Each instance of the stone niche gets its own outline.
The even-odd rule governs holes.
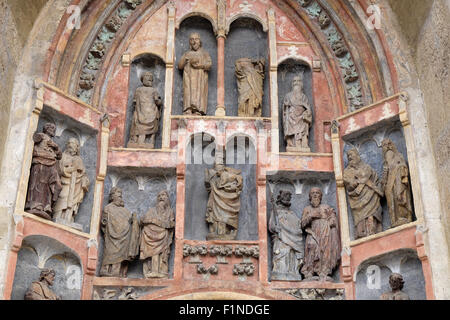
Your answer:
[[[12,292],[11,296],[11,300],[24,300],[24,295],[32,283],[39,280],[40,273],[45,268],[49,268],[54,270],[56,275],[54,283],[51,289],[56,295],[60,296],[62,300],[79,300],[81,297],[81,290],[83,278],[83,272],[78,255],[72,250],[63,244],[56,240],[45,236],[37,235],[29,236],[24,239],[18,255]]]
[[[56,125],[56,133],[53,139],[58,145],[62,152],[65,150],[67,141],[71,138],[77,139],[80,144],[80,155],[86,169],[86,173],[90,181],[89,190],[85,195],[83,201],[80,206],[78,213],[75,217],[75,223],[82,225],[82,231],[86,233],[90,232],[91,215],[94,198],[94,190],[96,178],[96,172],[98,150],[97,137],[97,131],[67,116],[61,114],[51,108],[44,106],[39,119],[37,132],[42,132],[43,126],[47,123],[52,123]]]
[[[238,116],[238,99],[239,95],[235,73],[235,61],[241,58],[252,58],[256,59],[261,58],[265,58],[265,68],[264,91],[262,113],[262,117],[270,117],[269,73],[268,46],[267,33],[263,31],[262,25],[256,20],[247,17],[243,18],[239,18],[230,25],[230,29],[225,42],[225,103],[227,116]]]
[[[395,251],[371,258],[361,263],[358,267],[356,273],[356,279],[355,288],[356,300],[379,300],[381,295],[386,292],[391,291],[389,284],[389,277],[391,273],[399,273],[403,276],[404,284],[402,291],[408,295],[411,300],[426,300],[425,281],[422,268],[422,264],[414,250],[410,249],[401,249]]]
[[[137,214],[138,218],[142,218],[150,208],[155,207],[156,203],[156,198],[159,192],[166,190],[169,192],[170,204],[176,216],[176,174],[175,169],[158,168],[108,167],[108,171],[104,186],[104,195],[102,209],[108,204],[110,190],[114,187],[118,187],[122,189],[122,194],[125,206],[130,211]],[[142,267],[143,262],[137,258],[129,263],[128,272],[128,278],[144,278]],[[169,278],[173,277],[173,271],[175,248],[174,244],[176,240],[172,240],[171,251],[169,259]],[[97,268],[97,275],[100,269],[103,258],[104,241],[102,231],[99,243],[99,258]]]
[[[296,59],[290,58],[279,64],[277,73],[278,83],[278,93],[279,115],[279,129],[280,127],[279,142],[280,152],[286,152],[286,143],[284,138],[283,115],[283,102],[285,97],[292,89],[292,81],[295,76],[303,76],[303,84],[304,92],[308,99],[310,104],[313,118],[309,133],[309,144],[311,152],[315,152],[314,126],[321,125],[316,122],[313,96],[312,79],[312,75],[311,68],[306,63]]]
[[[190,50],[189,37],[194,32],[199,34],[201,39],[203,49],[209,53],[212,61],[212,67],[208,74],[208,96],[207,115],[214,115],[215,113],[217,102],[217,41],[211,23],[205,18],[198,16],[191,16],[182,21],[178,30],[176,30],[175,41],[175,53],[176,57],[174,75],[174,82],[173,99],[172,114],[177,115],[183,115],[183,71],[178,69],[178,63],[185,52]]]
[[[309,193],[312,187],[318,187],[323,191],[322,204],[327,204],[335,209],[338,221],[339,219],[338,210],[336,202],[336,183],[333,173],[323,172],[297,172],[279,171],[274,174],[268,173],[267,178],[266,198],[267,200],[267,222],[269,223],[270,216],[272,209],[271,197],[273,195],[275,202],[280,190],[290,191],[292,193],[291,206],[291,210],[301,219],[303,211],[306,207],[310,205],[309,198]],[[271,234],[267,227],[268,237],[268,268],[269,280],[271,280],[271,275],[273,266],[272,261],[272,252],[273,244]],[[335,283],[340,281],[339,268],[335,268],[332,277]],[[306,239],[306,235],[303,231],[303,239],[305,244]]]
[[[186,193],[184,238],[190,240],[205,240],[208,233],[208,226],[205,220],[207,204],[209,196],[204,183],[205,175],[205,169],[212,169],[214,166],[215,148],[215,142],[213,137],[204,133],[200,133],[192,136],[186,150],[186,170],[185,187]],[[243,187],[240,199],[239,225],[236,240],[258,240],[257,212],[256,185],[256,151],[255,146],[251,140],[247,137],[241,136],[237,136],[229,139],[225,149],[226,166],[236,169],[241,170],[243,178]],[[199,154],[204,156],[198,158]]]
[[[165,110],[164,100],[165,90],[165,72],[166,70],[164,61],[158,56],[151,54],[143,54],[133,60],[130,70],[129,91],[126,115],[126,122],[124,147],[126,147],[130,137],[130,132],[134,110],[133,102],[135,94],[137,88],[143,86],[141,79],[142,74],[146,72],[152,72],[154,78],[153,87],[156,88],[163,101],[163,105],[161,109],[161,114],[158,133],[157,132],[155,143],[155,149],[160,149],[162,145],[163,118]]]
[[[404,137],[403,129],[400,122],[397,120],[383,121],[373,126],[365,128],[344,137],[344,145],[343,152],[344,168],[348,166],[347,151],[355,147],[358,149],[362,160],[372,167],[377,173],[379,180],[382,180],[383,170],[383,154],[381,144],[383,139],[387,138],[391,139],[408,164],[406,144]],[[383,210],[382,223],[383,232],[391,227],[390,217],[387,207],[386,197],[382,197],[380,202]],[[351,240],[355,240],[355,234],[353,218],[347,195],[348,212],[349,218],[349,228]],[[416,220],[413,207],[413,221]]]

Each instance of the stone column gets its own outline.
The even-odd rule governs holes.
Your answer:
[[[271,153],[279,153],[279,123],[278,100],[278,83],[277,76],[278,68],[276,38],[276,25],[275,12],[273,8],[270,8],[267,12],[268,19],[269,39],[269,60],[270,66],[269,68],[270,72],[269,76],[270,82],[270,94],[271,116],[272,121],[271,140]]]
[[[226,116],[225,101],[225,59],[224,54],[225,50],[226,28],[226,0],[217,0],[217,22],[218,26],[217,31],[217,50],[218,54],[217,71],[217,105],[215,115],[218,116]]]

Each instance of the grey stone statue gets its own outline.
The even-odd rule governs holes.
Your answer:
[[[204,115],[207,113],[208,91],[208,72],[211,70],[212,62],[210,55],[202,47],[202,42],[198,33],[192,33],[189,38],[190,50],[183,54],[178,64],[178,68],[183,71],[183,112],[187,115]]]
[[[155,146],[155,139],[158,132],[161,113],[160,109],[162,105],[162,100],[156,88],[153,88],[153,74],[150,72],[144,72],[141,79],[143,86],[136,89],[136,91],[133,102],[135,106],[130,133],[130,139],[127,145],[130,148],[142,148],[153,149]]]
[[[205,185],[209,193],[209,199],[207,205],[206,220],[209,225],[209,233],[206,240],[235,240],[238,228],[238,217],[240,209],[240,197],[243,186],[243,178],[240,170],[225,167],[223,157],[223,153],[217,151],[215,162],[214,169],[205,169]]]
[[[310,152],[309,141],[309,133],[312,122],[312,113],[308,98],[303,91],[303,79],[299,76],[295,76],[292,82],[292,90],[285,97],[283,103],[283,121],[284,135],[287,146],[286,150],[289,152]]]
[[[380,203],[380,199],[384,194],[379,182],[377,174],[373,168],[361,160],[359,153],[356,149],[352,149],[347,152],[348,160],[348,165],[344,170],[344,183],[347,192],[355,226],[355,235],[356,239],[372,235],[382,231],[382,208]]]
[[[304,265],[301,271],[305,277],[305,281],[317,280],[324,281],[334,281],[331,277],[333,271],[338,265],[340,258],[340,240],[338,228],[338,223],[335,210],[327,204],[322,204],[322,192],[320,188],[312,188],[309,194],[309,198],[311,205],[304,209],[301,220],[302,227],[306,233],[305,254]]]
[[[77,139],[73,138],[70,138],[67,143],[61,159],[58,164],[58,171],[61,179],[62,189],[56,202],[54,208],[54,218],[56,222],[65,224],[82,230],[82,226],[74,223],[74,219],[77,214],[85,195],[88,191],[90,182],[82,159],[80,156],[80,145]]]
[[[27,300],[61,300],[61,298],[52,291],[50,287],[53,285],[55,278],[55,271],[51,269],[43,269],[40,274],[39,280],[32,283],[25,294],[24,299]]]
[[[255,60],[247,58],[240,58],[235,63],[235,72],[239,94],[238,103],[238,116],[243,117],[262,117],[262,104],[264,92],[263,86],[265,75],[265,61],[263,58]]]
[[[303,264],[304,254],[304,244],[300,218],[290,209],[292,196],[290,192],[281,190],[275,204],[273,198],[271,199],[273,208],[269,221],[269,230],[272,234],[273,250],[273,256],[272,261],[273,267],[271,276],[272,280],[296,281],[301,281],[300,269]]]
[[[389,278],[389,284],[391,288],[390,292],[383,293],[380,298],[380,300],[410,300],[409,296],[405,293],[403,292],[402,291],[404,284],[403,276],[400,274],[396,273],[392,273]]]
[[[409,169],[403,156],[397,149],[394,143],[389,139],[382,140],[382,145],[384,161],[382,183],[387,202],[388,210],[390,217],[392,228],[411,222],[412,222],[412,214],[413,210],[412,203],[411,189],[409,177]]]
[[[144,260],[143,271],[145,278],[168,278],[168,265],[171,243],[172,245],[175,223],[174,213],[170,205],[169,194],[167,191],[163,191],[158,194],[156,208],[151,208],[140,221],[142,227],[140,245],[140,259]]]
[[[132,214],[129,210],[124,207],[124,202],[122,198],[122,189],[113,186],[110,193],[109,203],[103,210],[101,222],[105,242],[102,265],[100,271],[100,276],[127,278],[128,261],[132,261],[139,254],[139,235],[140,231],[139,224],[136,214]]]

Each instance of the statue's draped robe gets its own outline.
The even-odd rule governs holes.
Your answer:
[[[362,161],[356,167],[348,166],[344,171],[344,182],[347,190],[349,203],[351,208],[356,228],[357,238],[367,236],[366,220],[370,217],[374,217],[378,223],[377,232],[381,232],[382,214],[382,208],[380,204],[380,195],[373,189],[378,187],[378,176],[374,169]]]
[[[240,208],[240,195],[243,184],[243,179],[240,170],[225,167],[220,176],[216,175],[217,171],[213,169],[207,171],[205,180],[208,191],[210,191],[209,199],[207,205],[206,221],[209,223],[213,223],[222,222],[236,229],[238,228],[238,216]]]
[[[130,131],[130,136],[157,134],[159,127],[160,115],[160,111],[155,101],[159,101],[159,95],[156,89],[152,87],[147,87],[143,86],[136,89],[135,97],[135,101],[136,107],[133,116],[132,125]]]
[[[307,145],[309,134],[310,125],[312,121],[312,117],[311,108],[307,96],[303,93],[297,93],[291,90],[286,96],[284,100],[283,107],[283,121],[284,135],[286,140],[289,138],[293,137],[296,143],[301,140],[306,139],[304,144]],[[298,147],[302,147],[299,144]]]
[[[391,222],[391,227],[395,227],[412,221],[412,200],[410,188],[408,167],[402,155],[398,151],[389,163],[384,165],[384,171],[387,176],[385,188],[385,194]]]
[[[238,102],[239,108],[238,116],[246,116],[250,117],[255,116],[262,116],[263,85],[264,77],[264,71],[259,70],[254,67],[251,62],[238,62],[236,64],[236,74],[239,96]]]
[[[318,275],[330,275],[340,259],[340,242],[336,215],[333,208],[322,203],[319,207],[315,208],[308,206],[303,212],[301,221],[302,227],[306,232],[305,254],[304,265],[302,269],[302,274],[313,276],[314,273]],[[316,218],[312,215],[319,212],[322,214],[323,218]]]
[[[32,163],[29,181],[27,199],[25,209],[43,211],[49,215],[52,213],[52,205],[57,199],[62,188],[60,178],[57,169],[57,160],[61,159],[62,155],[56,143],[45,133],[35,133],[33,137],[35,144],[33,151]]]
[[[301,220],[290,210],[279,207],[277,209],[277,213],[272,212],[269,222],[269,229],[273,236],[273,272],[281,274],[290,274],[293,276],[300,277],[299,269],[301,260],[304,256],[303,237],[301,226]],[[278,226],[280,232],[275,232]]]
[[[183,69],[183,98],[184,112],[190,110],[194,113],[199,113],[203,115],[207,114],[208,90],[208,72],[212,65],[212,61],[210,55],[204,50],[201,47],[198,51],[191,50],[185,53],[182,57],[179,64],[179,69]],[[199,62],[199,68],[194,68],[188,60],[197,59]]]
[[[124,207],[117,206],[112,202],[105,207],[103,212],[102,221],[105,242],[102,266],[110,265],[132,260],[139,254],[139,223],[132,213]],[[129,223],[131,219],[133,223]]]
[[[74,222],[74,217],[78,212],[79,207],[89,186],[89,180],[86,174],[86,169],[80,156],[71,156],[68,152],[64,152],[61,160],[59,161],[58,170],[60,176],[62,187],[59,197],[54,207],[55,217],[59,217],[69,222]]]
[[[141,223],[143,226],[141,234],[140,249],[140,259],[143,260],[155,256],[160,255],[164,258],[168,256],[170,251],[170,246],[172,242],[173,234],[173,229],[175,226],[175,222],[173,210],[169,207],[161,212],[157,212],[156,208],[151,208],[145,215]]]
[[[61,300],[59,296],[58,296],[50,289],[46,283],[37,281],[32,283],[30,287],[27,291],[24,298],[26,300]]]

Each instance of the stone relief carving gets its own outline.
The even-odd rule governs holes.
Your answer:
[[[104,208],[101,221],[102,230],[104,235],[105,242],[102,265],[99,276],[127,278],[128,262],[133,260],[139,254],[139,236],[140,230],[137,216],[124,207],[124,202],[122,198],[122,189],[115,187],[111,189],[109,200],[109,204]]]
[[[344,183],[347,193],[355,225],[355,235],[356,239],[364,237],[378,233],[382,231],[382,208],[380,202],[380,198],[384,196],[377,174],[373,168],[361,160],[358,150],[354,148],[347,152],[348,160],[348,165],[344,170]]]
[[[258,259],[259,257],[259,247],[257,246],[253,246],[249,247],[245,246],[237,246],[234,251],[235,256],[239,257],[243,257],[242,264],[247,264],[252,263],[251,257],[252,258]]]
[[[312,121],[312,113],[308,98],[303,91],[303,79],[299,76],[295,76],[292,82],[292,90],[285,96],[283,104],[283,119],[284,135],[287,145],[286,150],[289,152],[310,152],[309,141],[309,132]]]
[[[208,252],[207,246],[205,245],[201,245],[193,246],[186,244],[184,244],[183,249],[183,256],[186,257],[190,256],[189,263],[196,264],[202,263],[200,256],[206,256]]]
[[[238,103],[238,116],[243,117],[262,117],[262,103],[264,92],[264,87],[263,89],[265,74],[265,59],[261,58],[256,60],[248,58],[240,58],[235,63],[235,72],[239,94]]]
[[[44,124],[43,132],[40,133],[36,132],[33,136],[34,145],[32,162],[28,188],[28,192],[25,207],[25,211],[31,213],[48,220],[51,220],[53,215],[53,206],[57,200],[62,188],[61,181],[58,171],[58,167],[57,160],[62,159],[62,153],[58,145],[52,139],[55,135],[56,126],[51,123]]]
[[[212,61],[209,53],[202,48],[202,42],[198,33],[192,33],[189,38],[190,50],[184,53],[178,64],[178,68],[183,71],[183,112],[187,115],[204,115],[207,113],[208,91],[208,73],[212,66]]]
[[[404,286],[404,282],[403,277],[401,274],[397,273],[392,273],[389,278],[389,284],[391,288],[390,292],[383,293],[380,298],[380,300],[410,300],[409,296],[406,293],[402,292],[402,290]]]
[[[218,246],[220,245],[214,245],[209,247],[209,254],[216,257],[217,261],[215,262],[218,264],[228,264],[226,257],[230,257],[232,255],[233,251],[233,247],[230,245]]]
[[[235,264],[233,267],[233,275],[239,276],[240,280],[244,280],[247,278],[244,276],[251,276],[254,274],[255,268],[254,264],[252,263],[248,264]]]
[[[306,281],[318,280],[323,281],[334,281],[331,277],[333,271],[338,265],[340,258],[340,238],[338,228],[338,223],[335,210],[327,204],[322,204],[322,192],[320,188],[312,188],[309,197],[311,205],[304,209],[301,220],[301,224],[306,234],[304,264],[301,271],[304,276]]]
[[[144,148],[153,149],[155,146],[155,139],[159,129],[159,124],[161,115],[162,99],[156,88],[153,87],[153,82],[154,78],[152,72],[146,72],[142,74],[141,80],[144,85],[136,89],[133,104],[135,106],[130,133],[130,138],[126,147],[133,148]]]
[[[384,139],[382,142],[383,156],[384,159],[382,183],[387,202],[388,210],[390,217],[392,228],[411,222],[413,218],[412,215],[413,210],[412,204],[411,187],[409,177],[409,169],[403,156],[397,149],[394,143],[389,139]]]
[[[137,300],[139,297],[139,295],[134,288],[130,287],[126,288],[118,289],[113,289],[103,288],[100,293],[99,289],[95,290],[94,291],[93,296],[93,300]]]
[[[170,205],[169,194],[167,191],[161,191],[158,195],[156,208],[151,208],[145,215],[139,223],[142,227],[140,245],[140,259],[144,260],[143,271],[145,278],[168,278],[168,266],[171,243],[172,245],[175,223],[175,219],[173,210]]]
[[[283,291],[291,295],[300,300],[342,300],[346,299],[344,298],[345,290],[343,289],[283,289]]]
[[[217,275],[219,270],[217,265],[215,264],[211,265],[210,267],[206,267],[202,264],[198,264],[197,267],[197,273],[205,275],[211,274],[209,275]]]
[[[54,270],[50,269],[43,269],[40,274],[39,281],[32,282],[31,286],[29,288],[25,294],[24,299],[27,300],[62,300],[57,294],[52,291],[50,287],[53,286],[54,281],[56,275]]]
[[[205,169],[205,186],[209,193],[209,197],[207,205],[206,216],[206,221],[209,225],[209,232],[207,236],[207,240],[235,240],[238,228],[238,217],[240,209],[240,196],[243,186],[243,178],[240,170],[225,167],[224,162],[223,151],[216,151],[216,155],[215,164],[213,169]]]
[[[55,222],[68,225],[79,230],[83,229],[81,225],[74,223],[74,219],[85,196],[89,189],[90,182],[82,159],[80,156],[80,144],[78,140],[74,138],[70,138],[67,143],[61,158],[58,163],[58,170],[61,180],[62,188],[54,207],[54,218]]]
[[[272,198],[271,200],[273,208],[269,220],[269,230],[272,234],[273,250],[272,265],[273,263],[272,274],[272,280],[294,280],[301,281],[300,269],[303,264],[304,254],[304,246],[302,229],[301,225],[301,221],[294,212],[290,209],[292,196],[290,192],[281,190],[276,201]]]

